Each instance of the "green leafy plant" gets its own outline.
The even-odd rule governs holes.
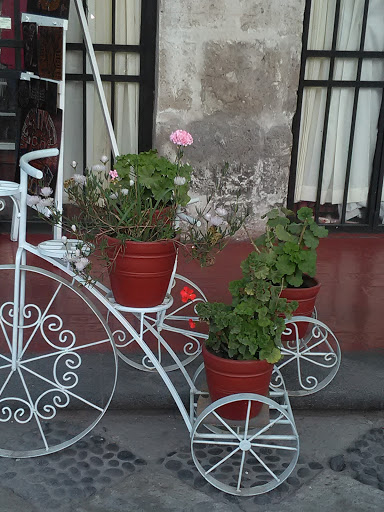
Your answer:
[[[168,205],[174,202],[175,180],[178,177],[180,184],[177,188],[177,203],[181,206],[186,206],[190,199],[188,193],[192,170],[190,165],[181,163],[182,151],[179,147],[175,164],[166,158],[158,155],[157,150],[152,150],[138,154],[131,154],[121,155],[116,158],[115,167],[120,179],[120,184],[128,188],[133,178],[138,183],[142,189],[142,199],[146,201],[149,197],[153,202],[159,202],[164,205]]]
[[[274,270],[274,260],[267,251],[258,250],[251,253],[241,265],[243,275],[242,279],[231,282],[229,287],[232,297],[232,303],[228,305],[223,303],[199,303],[196,307],[200,319],[209,323],[209,336],[206,342],[207,348],[220,357],[238,360],[248,360],[257,359],[275,363],[281,358],[281,336],[285,328],[285,317],[290,318],[297,307],[297,302],[288,303],[286,299],[280,298],[280,294],[283,286],[273,286],[271,277]]]
[[[328,236],[327,228],[316,225],[311,208],[303,207],[296,214],[292,211],[284,208],[274,208],[262,217],[267,219],[266,232],[255,240],[256,254],[260,247],[269,254],[269,278],[272,283],[277,284],[283,282],[284,286],[299,287],[303,286],[305,273],[313,278],[316,273],[317,254],[316,250],[319,244],[319,239]]]

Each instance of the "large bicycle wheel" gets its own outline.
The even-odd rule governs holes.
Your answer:
[[[117,376],[117,358],[111,333],[101,315],[78,285],[73,285],[61,277],[41,268],[22,266],[19,274],[15,273],[15,265],[0,265],[0,456],[21,458],[45,455],[65,448],[78,441],[96,425],[105,412],[110,402],[115,388]],[[15,319],[15,308],[14,289],[15,275],[20,277],[18,312]],[[70,412],[63,417],[64,410]]]

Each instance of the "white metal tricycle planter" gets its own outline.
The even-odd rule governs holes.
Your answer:
[[[100,283],[91,287],[74,275],[65,259],[65,248],[60,240],[46,241],[35,247],[26,241],[27,175],[40,179],[41,173],[28,163],[32,160],[57,154],[57,150],[41,150],[21,157],[21,185],[14,193],[20,198],[20,228],[15,265],[0,265],[0,324],[1,342],[0,365],[0,455],[10,457],[32,457],[51,453],[65,448],[76,442],[94,427],[107,409],[114,391],[117,377],[117,358],[140,370],[159,373],[174,399],[190,434],[192,456],[197,469],[208,482],[227,493],[249,496],[267,492],[280,485],[293,471],[299,456],[299,440],[282,372],[294,367],[296,382],[292,390],[294,396],[314,393],[329,383],[337,372],[340,362],[340,349],[336,338],[327,326],[315,318],[295,317],[288,322],[287,330],[296,332],[296,339],[287,343],[283,350],[284,358],[275,368],[268,398],[253,394],[233,395],[211,403],[203,384],[204,365],[191,378],[187,365],[200,355],[202,341],[207,337],[205,333],[182,328],[190,320],[196,320],[195,303],[206,300],[202,290],[188,279],[175,273],[176,267],[164,303],[153,308],[128,308],[116,304],[109,289]],[[69,406],[87,410],[72,427],[64,440],[59,438],[53,426],[61,410]],[[243,422],[228,421],[220,415],[220,406],[240,400],[247,402],[247,413]],[[190,389],[190,406],[188,411],[168,374],[175,370],[181,371]],[[174,284],[193,286],[197,297],[186,304],[178,304],[179,295]],[[226,449],[226,455],[205,461],[204,450],[213,450],[215,446]],[[255,401],[263,403],[262,410],[256,418],[250,418],[251,405]],[[304,339],[298,339],[298,326],[302,321],[311,324]],[[229,483],[224,476],[229,463],[239,469]],[[34,256],[35,267],[26,265],[27,253]],[[177,350],[172,338],[176,336]],[[98,310],[106,311],[104,317]]]

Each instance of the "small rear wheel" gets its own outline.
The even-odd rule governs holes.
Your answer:
[[[236,394],[218,400],[207,407],[198,417],[191,432],[191,451],[194,462],[198,470],[205,479],[215,487],[229,494],[245,496],[257,495],[270,491],[280,485],[292,472],[297,462],[299,453],[299,439],[293,419],[288,413],[289,409],[269,398],[255,394]],[[238,401],[247,401],[247,413],[243,421],[229,420],[221,416],[221,406]],[[262,410],[255,418],[251,418],[252,405],[263,403]]]

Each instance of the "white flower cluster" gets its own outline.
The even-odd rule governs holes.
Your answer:
[[[205,220],[211,224],[213,226],[217,227],[223,224],[225,222],[224,218],[228,215],[227,209],[219,207],[214,210],[213,211],[213,215],[211,212],[207,212],[204,216]]]
[[[82,253],[80,249],[76,249],[74,254],[67,253],[66,260],[74,267],[80,272],[84,270],[90,263],[89,259],[85,257]],[[66,245],[68,240],[67,237],[63,236],[62,238],[62,242]],[[73,228],[75,226],[72,226],[72,230]]]
[[[177,186],[181,186],[185,184],[186,183],[186,179],[185,177],[177,176],[174,179],[174,184]]]
[[[40,213],[47,217],[51,217],[51,212],[49,208],[54,205],[54,198],[50,197],[53,193],[53,190],[49,187],[43,187],[40,191],[40,196],[36,195],[32,196],[33,195],[27,195],[27,205],[35,209]]]
[[[77,183],[81,185],[83,185],[85,184],[87,180],[86,176],[79,174],[74,174],[73,176],[73,180]]]

